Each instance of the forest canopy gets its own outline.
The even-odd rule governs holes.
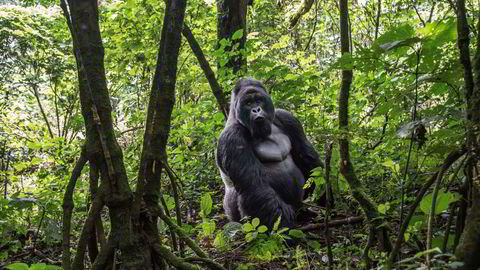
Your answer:
[[[0,0],[0,268],[14,269],[218,269],[478,269],[480,249],[480,145],[480,5],[475,0],[340,0],[336,1],[200,0],[53,0]],[[228,116],[232,89],[240,78],[253,78],[261,81],[276,107],[293,113],[325,166],[313,169],[305,187],[316,189],[303,203],[294,227],[281,227],[281,217],[269,229],[255,216],[232,222],[227,219],[222,203],[225,190],[216,162],[216,147]]]

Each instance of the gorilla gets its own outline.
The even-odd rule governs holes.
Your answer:
[[[245,216],[258,217],[263,225],[271,229],[276,220],[281,216],[280,227],[291,227],[295,224],[296,212],[301,205],[305,195],[304,184],[310,175],[312,169],[319,166],[323,167],[318,154],[306,137],[300,122],[289,112],[281,109],[275,109],[267,91],[260,81],[252,79],[241,79],[236,84],[232,92],[229,115],[225,127],[220,136],[217,148],[216,158],[218,167],[225,186],[224,209],[230,221],[238,221]]]

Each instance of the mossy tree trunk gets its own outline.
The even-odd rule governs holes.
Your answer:
[[[100,33],[98,5],[97,0],[68,0],[68,4],[62,0],[61,5],[72,35],[74,52],[76,59],[79,79],[81,108],[85,123],[87,139],[84,154],[91,166],[97,168],[100,173],[100,185],[84,226],[77,248],[77,255],[71,265],[68,251],[63,264],[65,269],[83,269],[84,265],[83,259],[89,237],[94,233],[95,223],[104,204],[109,208],[111,227],[107,242],[100,250],[93,263],[93,269],[110,269],[116,250],[120,251],[121,269],[164,269],[166,261],[180,269],[192,269],[196,267],[176,257],[167,249],[161,246],[156,224],[160,191],[160,176],[166,156],[166,145],[170,128],[171,113],[175,102],[175,87],[178,56],[186,4],[186,0],[176,0],[166,1],[166,13],[164,19],[155,75],[149,102],[147,121],[137,187],[134,195],[129,185],[121,150],[115,136],[112,121],[112,110],[106,80],[104,65],[104,49]],[[73,181],[66,193],[66,201],[69,201],[74,185]],[[65,248],[69,249],[69,243],[64,243]],[[68,228],[64,235],[71,233]]]
[[[355,174],[354,167],[349,155],[349,147],[348,112],[349,93],[353,75],[352,70],[342,70],[342,78],[339,96],[339,127],[341,134],[339,139],[340,161],[340,171],[347,181],[352,195],[360,205],[369,223],[370,229],[370,238],[380,241],[381,247],[384,251],[391,251],[391,244],[389,239],[387,230],[381,225],[382,221],[379,217],[376,205],[366,194],[363,190],[363,186]],[[340,23],[341,53],[344,54],[350,53],[349,31],[348,22],[348,0],[340,0]],[[369,246],[367,245],[364,256],[368,267],[368,252]]]

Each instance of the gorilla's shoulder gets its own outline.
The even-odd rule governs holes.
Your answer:
[[[277,108],[276,110],[275,108],[275,113],[276,117],[287,118],[294,118],[293,114],[290,112],[286,110]]]
[[[283,127],[287,129],[290,128],[297,128],[295,129],[301,128],[301,125],[297,118],[290,112],[283,109],[276,109],[275,112],[275,118],[274,122],[278,125],[278,124]]]
[[[221,133],[220,136],[220,141],[227,141],[225,142],[232,141],[232,140],[237,141],[242,139],[248,136],[248,131],[244,126],[237,122],[233,122],[233,123],[228,124]]]

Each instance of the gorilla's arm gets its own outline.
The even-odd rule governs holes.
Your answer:
[[[259,161],[254,152],[253,145],[246,140],[252,140],[247,129],[237,123],[233,123],[226,128],[222,133],[218,142],[217,155],[217,162],[222,171],[226,173],[232,181],[237,191],[240,195],[240,200],[246,203],[241,203],[247,215],[260,218],[267,226],[271,226],[278,216],[282,214],[282,226],[291,226],[294,222],[294,212],[293,205],[298,205],[301,201],[303,190],[297,187],[294,182],[287,174],[270,170]]]
[[[290,112],[280,109],[276,109],[275,114],[275,120],[290,139],[292,144],[292,148],[291,153],[294,161],[301,171],[306,179],[310,176],[311,170],[319,166],[323,168],[323,164],[320,159],[318,154],[315,150],[312,145],[308,140],[304,132],[303,128],[301,124]]]

